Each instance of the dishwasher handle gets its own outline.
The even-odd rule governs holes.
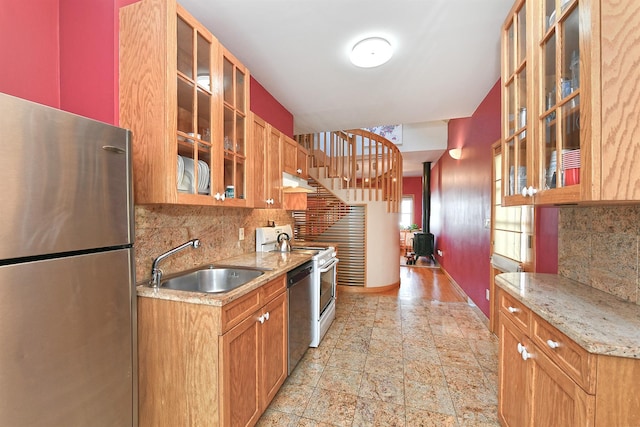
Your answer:
[[[287,273],[287,287],[289,288],[293,286],[304,279],[312,274],[313,268],[313,263],[309,263],[301,266]]]

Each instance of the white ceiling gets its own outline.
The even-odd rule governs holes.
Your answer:
[[[500,76],[500,28],[514,0],[178,0],[181,4],[201,22],[240,60],[248,67],[252,74],[294,117],[294,134],[392,124],[417,124],[470,116]],[[348,61],[350,49],[359,39],[378,35],[389,40],[395,52],[389,62],[379,67],[367,69],[357,68]],[[424,161],[436,161],[446,147],[446,133],[444,140],[413,141],[405,146],[417,146],[414,152],[404,154],[405,172]]]

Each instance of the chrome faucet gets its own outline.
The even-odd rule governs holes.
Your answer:
[[[190,246],[192,246],[194,249],[200,246],[200,239],[192,239],[179,246],[172,249],[164,253],[159,256],[153,261],[152,268],[152,278],[150,284],[150,286],[157,289],[160,285],[162,275],[162,271],[158,268],[158,264],[163,260],[168,257]]]

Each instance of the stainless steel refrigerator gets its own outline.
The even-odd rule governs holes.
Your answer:
[[[0,426],[84,426],[137,426],[137,395],[133,213],[130,133],[126,130],[0,93]]]

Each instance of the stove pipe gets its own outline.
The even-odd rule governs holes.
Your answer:
[[[422,191],[422,227],[423,233],[430,233],[430,223],[431,193],[430,189],[431,183],[430,173],[431,169],[431,162],[423,162],[423,168]]]

